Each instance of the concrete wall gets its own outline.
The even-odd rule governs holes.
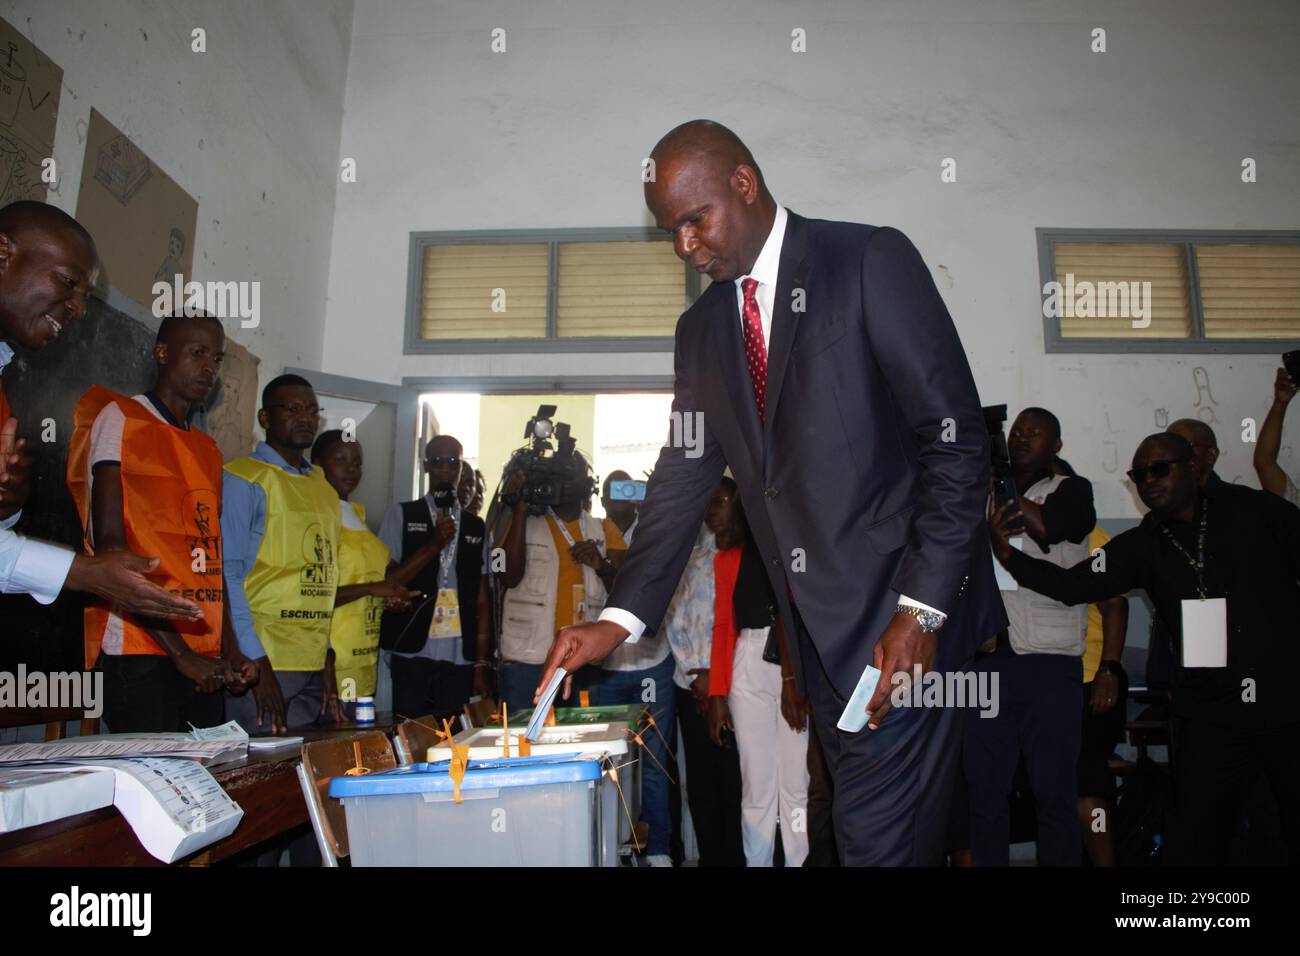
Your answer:
[[[1225,449],[1224,477],[1254,482],[1239,421],[1264,415],[1278,349],[1238,356],[1045,356],[1034,227],[1297,228],[1300,152],[1295,135],[1300,8],[1291,3],[1157,2],[1043,2],[812,2],[663,0],[652,4],[541,0],[530,3],[357,0],[340,153],[357,161],[358,182],[338,186],[325,319],[324,370],[394,383],[406,375],[671,374],[668,354],[401,356],[409,232],[423,230],[649,225],[641,197],[639,162],[660,134],[680,121],[704,115],[731,125],[752,147],[778,200],[804,215],[897,225],[921,248],[964,338],[985,403],[1047,405],[1064,420],[1066,457],[1095,482],[1100,513],[1119,518],[1138,513],[1121,474],[1139,437],[1156,429],[1157,412],[1213,418]],[[1243,156],[1258,160],[1259,182],[1239,181]],[[1091,29],[1106,28],[1108,53],[1091,53]],[[940,183],[940,162],[957,159],[957,182]],[[491,53],[491,30],[506,29],[506,53]],[[791,30],[806,30],[807,53],[791,52]]]
[[[322,359],[325,299],[343,97],[352,20],[350,0],[53,0],[5,0],[0,13],[65,71],[54,152],[62,182],[49,200],[75,214],[84,154],[85,127],[93,106],[134,141],[199,203],[193,277],[200,281],[261,281],[261,326],[244,330],[228,321],[226,330],[260,357],[263,382],[287,365],[318,367]],[[191,30],[206,29],[207,52],[191,52]]]

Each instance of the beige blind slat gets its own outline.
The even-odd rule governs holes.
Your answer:
[[[427,339],[508,338],[544,338],[546,331],[549,254],[545,243],[522,244],[430,245],[424,249],[421,308],[421,337]],[[497,288],[504,292],[504,311],[493,311]]]
[[[641,241],[637,242],[577,242],[560,244],[558,248],[557,305],[557,333],[559,337],[658,336],[672,337],[685,302],[684,268],[667,241]]]
[[[1066,293],[1062,293],[1061,336],[1065,338],[1188,338],[1192,331],[1192,313],[1184,252],[1181,244],[1086,242],[1054,242],[1056,281],[1068,290],[1071,275],[1075,292],[1072,305],[1082,305],[1080,298],[1089,287],[1094,292],[1090,316],[1066,315]],[[1137,314],[1142,309],[1149,310],[1150,324],[1144,328],[1133,328],[1133,321],[1143,321]],[[1126,306],[1124,292],[1132,293],[1131,283],[1138,283],[1138,301],[1129,296]],[[1151,287],[1149,301],[1142,289],[1148,281]],[[1124,283],[1123,290],[1102,283]]]
[[[1206,338],[1258,339],[1300,338],[1300,244],[1238,244],[1196,245],[1196,251]]]

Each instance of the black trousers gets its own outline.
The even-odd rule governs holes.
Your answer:
[[[816,717],[809,718],[809,734],[807,758],[809,781],[807,802],[809,843],[809,852],[804,862],[804,867],[829,866],[839,866],[839,861],[835,841],[833,822],[833,786],[818,735]]]
[[[876,731],[843,732],[836,725],[848,701],[839,695],[825,673],[807,630],[799,619],[799,652],[809,698],[833,790],[832,818],[838,855],[843,866],[939,866],[943,864],[950,804],[961,752],[961,712],[954,707],[894,707]]]
[[[423,658],[408,658],[393,654],[391,660],[394,714],[402,719],[430,715],[439,721],[461,716],[471,694],[473,678],[473,665],[457,665],[447,661],[436,661]]]
[[[970,806],[972,858],[975,866],[1004,866],[1009,864],[1010,798],[1020,754],[1024,755],[1037,815],[1037,855],[1040,866],[1078,866],[1081,861],[1081,835],[1077,816],[1078,770],[1082,716],[1080,705],[1082,662],[1079,656],[1048,654],[1017,654],[1001,641],[996,652],[976,657],[975,673],[997,675],[998,715],[985,718],[978,709],[967,712],[963,763]]]
[[[1291,866],[1300,864],[1300,763],[1296,762],[1300,739],[1300,724],[1268,729],[1247,729],[1225,726],[1203,719],[1175,717],[1171,724],[1175,803],[1166,859],[1172,865],[1224,865],[1228,860],[1229,841],[1261,776],[1267,779],[1276,799]]]
[[[223,692],[203,693],[195,690],[194,684],[179,673],[170,657],[161,655],[116,655],[100,654],[97,668],[104,676],[103,720],[108,731],[114,733],[163,732],[189,731],[191,724],[200,728],[217,726],[224,721],[224,696]]]
[[[709,737],[707,719],[699,712],[692,692],[674,686],[677,713],[686,768],[687,801],[699,847],[701,867],[725,866],[745,867],[741,825],[741,780],[738,753],[734,746],[719,749]]]

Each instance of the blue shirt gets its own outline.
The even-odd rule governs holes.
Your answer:
[[[244,588],[244,582],[255,561],[265,529],[266,515],[266,496],[261,486],[227,472],[223,473],[221,527],[222,537],[223,569],[226,585],[226,598],[239,650],[252,661],[267,656],[255,629],[252,614]],[[277,466],[290,474],[308,475],[313,467],[305,458],[300,468],[291,466],[265,442],[258,442],[251,458]]]
[[[50,604],[61,590],[75,555],[73,550],[24,537],[10,530],[20,520],[20,510],[7,519],[0,520],[0,593],[26,593],[42,604]],[[0,341],[0,375],[12,359],[14,351],[6,342]]]

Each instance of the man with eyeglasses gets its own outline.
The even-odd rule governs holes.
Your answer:
[[[1203,488],[1192,448],[1181,436],[1165,433],[1148,436],[1137,448],[1129,475],[1150,511],[1138,526],[1114,537],[1099,553],[1065,569],[1013,549],[1007,540],[1014,531],[1014,516],[1006,505],[993,509],[990,520],[995,555],[1020,584],[1070,605],[1092,603],[1137,588],[1145,589],[1182,652],[1174,674],[1172,704],[1172,762],[1176,806],[1167,841],[1167,863],[1218,866],[1227,861],[1229,839],[1256,782],[1264,775],[1277,796],[1292,865],[1300,861],[1300,769],[1294,756],[1300,741],[1300,699],[1294,691],[1300,672],[1300,643],[1294,638],[1300,607],[1300,512],[1273,495],[1228,484]]]
[[[257,665],[259,677],[250,694],[227,696],[227,718],[237,720],[250,734],[269,733],[341,720],[329,641],[337,578],[336,561],[341,519],[338,495],[303,453],[312,447],[319,425],[320,409],[310,382],[289,373],[272,380],[264,389],[257,420],[267,436],[249,456],[226,464],[223,483],[221,525],[228,604],[239,650]]]
[[[381,625],[381,647],[391,667],[393,712],[404,717],[452,717],[460,714],[472,694],[491,699],[491,617],[488,584],[488,554],[484,521],[468,509],[473,493],[463,480],[474,473],[463,457],[462,443],[448,434],[433,437],[426,447],[424,469],[429,479],[429,493],[417,500],[392,504],[384,517],[378,536],[388,547],[395,566],[402,566],[402,584],[421,593],[412,612],[385,611]]]

